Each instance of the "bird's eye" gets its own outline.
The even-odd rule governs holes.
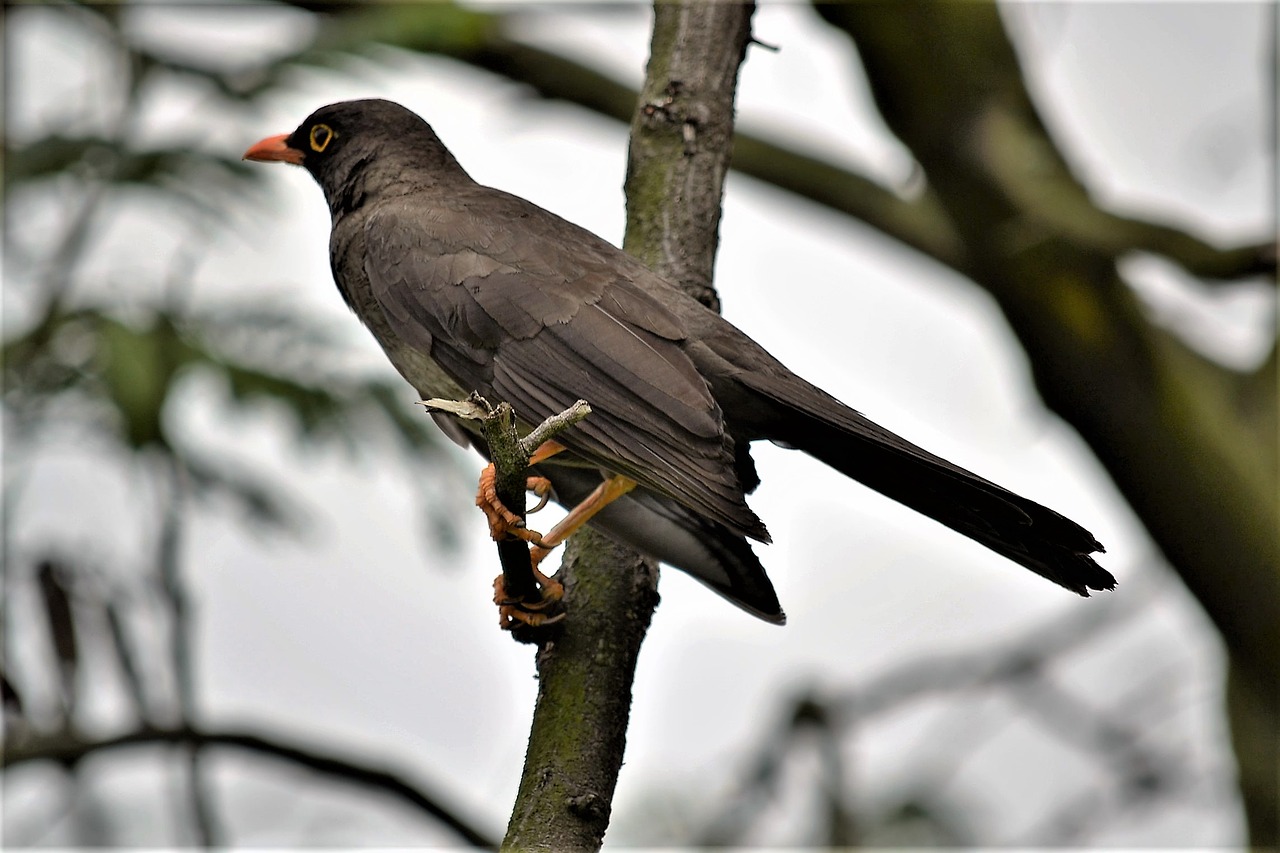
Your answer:
[[[311,127],[309,140],[311,149],[317,152],[323,152],[336,135],[332,129],[327,125],[323,124],[318,124]]]

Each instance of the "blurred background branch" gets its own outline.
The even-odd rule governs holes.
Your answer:
[[[280,760],[360,786],[370,788],[407,803],[448,828],[470,846],[496,850],[496,841],[458,815],[454,808],[444,805],[441,798],[420,782],[412,782],[400,774],[364,764],[358,760],[326,754],[311,747],[288,743],[275,734],[267,736],[245,731],[207,731],[184,725],[178,728],[142,728],[122,735],[95,741],[84,740],[68,732],[49,734],[29,733],[6,747],[0,767],[7,768],[34,761],[54,761],[71,768],[94,753],[158,744],[182,745],[196,755],[211,747],[235,749]]]

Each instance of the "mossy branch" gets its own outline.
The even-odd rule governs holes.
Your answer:
[[[506,849],[590,850],[599,848],[610,819],[613,797],[624,753],[634,674],[640,648],[658,600],[656,563],[587,528],[570,538],[558,578],[565,585],[567,612],[559,638],[543,646],[538,657],[539,692],[522,779],[504,843]],[[645,94],[632,129],[632,148],[627,177],[628,233],[625,247],[660,273],[714,302],[711,280],[724,174],[729,162],[737,72],[750,37],[751,5],[690,3],[657,3]]]

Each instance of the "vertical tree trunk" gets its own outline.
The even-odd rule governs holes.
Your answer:
[[[568,613],[561,636],[540,648],[538,659],[540,686],[521,784],[503,845],[504,849],[598,850],[608,825],[617,778],[623,758],[636,660],[657,600],[657,565],[587,529],[568,542],[562,572]],[[632,144],[627,176],[628,218],[625,249],[708,304],[717,302],[711,285],[724,179],[731,153],[734,99],[738,70],[750,39],[751,4],[707,4],[693,0],[682,4],[657,3],[646,83],[632,125]]]

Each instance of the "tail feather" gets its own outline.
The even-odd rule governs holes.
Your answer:
[[[865,485],[936,520],[1069,590],[1088,597],[1089,591],[1114,589],[1116,579],[1089,556],[1105,550],[1092,534],[1073,521],[1033,501],[1009,491],[916,446],[880,426],[794,375],[773,375],[757,372],[739,378],[744,384],[782,408],[781,417],[773,419],[775,435],[768,436],[793,445]]]

